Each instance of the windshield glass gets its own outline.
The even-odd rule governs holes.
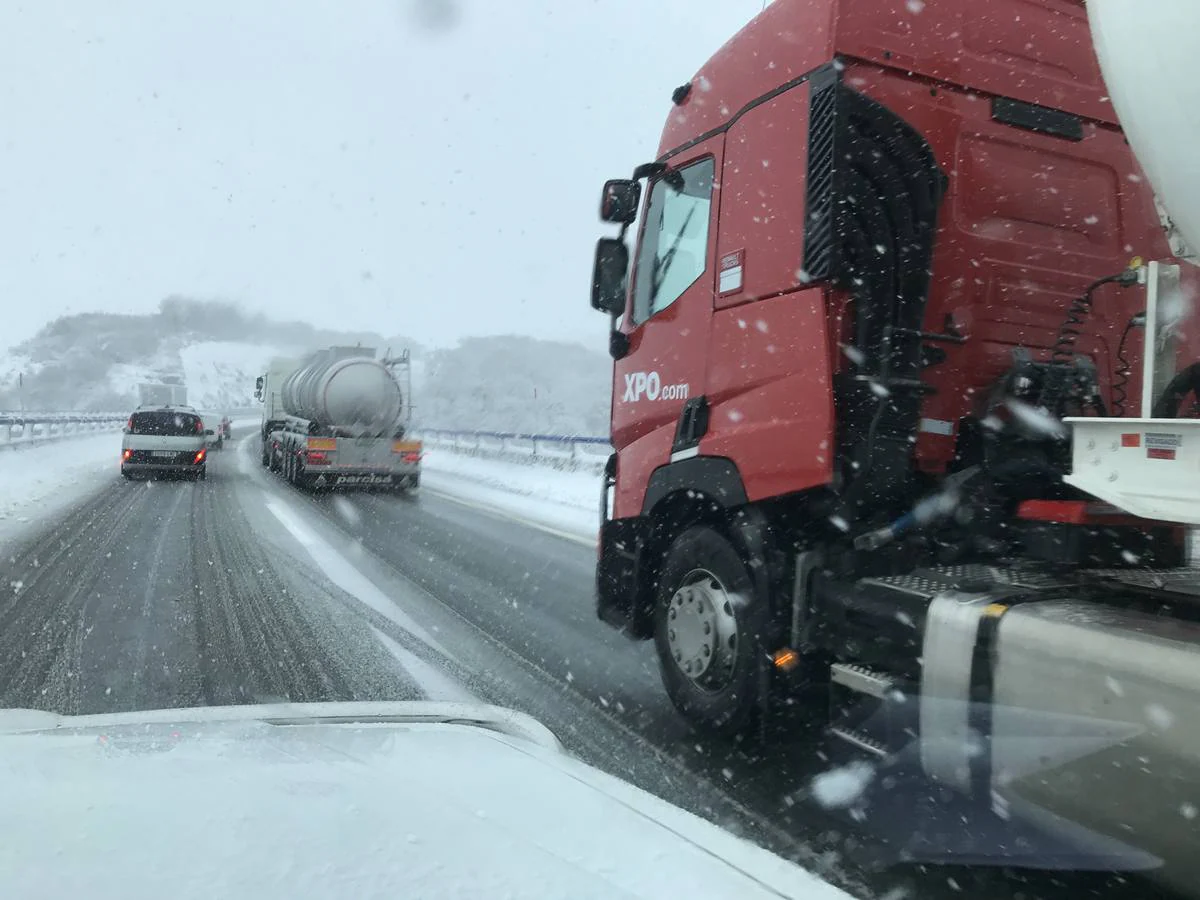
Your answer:
[[[645,224],[637,260],[633,309],[635,322],[639,323],[673,304],[706,270],[711,200],[714,174],[714,162],[710,157],[654,181],[644,216]]]
[[[177,436],[192,436],[204,430],[202,422],[197,416],[178,412],[156,411],[134,413],[129,420],[128,428],[129,434],[144,435]]]
[[[1161,227],[1181,211],[1124,139],[1121,104],[1179,123],[1162,141],[1189,147],[1199,74],[1200,0],[9,0],[0,10],[0,899],[496,897],[645,900],[1143,900],[1171,891],[1200,900],[1200,424],[1200,271]],[[1107,43],[1092,41],[1094,17],[1109,19]]]

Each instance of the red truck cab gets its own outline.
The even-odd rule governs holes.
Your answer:
[[[816,569],[849,581],[868,572],[899,574],[934,556],[962,559],[1014,550],[1004,519],[1025,500],[1060,500],[1063,447],[1054,423],[1072,413],[1132,414],[1142,379],[1121,360],[1144,304],[1130,259],[1170,257],[1153,196],[1120,131],[1095,60],[1083,0],[907,0],[775,0],[674,93],[656,160],[605,186],[600,215],[622,231],[598,243],[591,304],[613,318],[612,456],[608,462],[597,574],[598,615],[636,639],[656,638],[667,689],[681,711],[707,727],[740,727],[764,697],[763,661],[792,653],[818,616],[808,607],[808,579]],[[887,541],[913,527],[913,509],[951,478],[972,483],[974,528],[957,525],[950,547]],[[1022,553],[1050,557],[1062,550],[1031,533],[1020,538]],[[623,239],[630,227],[637,237],[631,254]]]

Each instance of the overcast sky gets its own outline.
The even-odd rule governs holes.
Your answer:
[[[653,156],[672,90],[762,7],[762,0],[203,0],[191,3],[156,0],[7,0],[0,16],[0,347],[17,343],[59,314],[86,311],[146,312],[171,293],[234,299],[275,316],[398,333],[441,345],[472,334],[516,333],[602,342],[607,324],[587,306],[591,252],[603,227],[595,217],[600,184]]]

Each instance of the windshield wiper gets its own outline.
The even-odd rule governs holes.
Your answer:
[[[656,298],[678,249],[684,235],[698,206],[694,205],[689,211],[672,245],[668,251],[661,259],[656,261],[655,268],[653,275],[650,298],[651,302]]]

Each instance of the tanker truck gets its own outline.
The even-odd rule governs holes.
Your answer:
[[[1200,244],[1200,77],[1195,49],[1200,5],[1188,0],[937,0],[774,0],[673,93],[656,157],[602,188],[599,215],[621,231],[597,242],[590,303],[610,318],[612,454],[604,470],[596,577],[597,617],[633,639],[653,642],[667,696],[697,730],[730,734],[759,728],[783,707],[815,718],[831,746],[880,772],[917,771],[927,797],[972,798],[999,819],[1038,823],[1088,859],[1090,849],[1193,890],[1200,872],[1200,580],[1194,530],[1200,523],[1200,422],[1187,398],[1200,396],[1200,328],[1189,314],[1200,280],[1193,253]],[[943,833],[981,858],[1020,863],[1018,844],[982,838],[963,822]],[[913,843],[915,803],[897,818]],[[857,822],[884,827],[859,805]]]
[[[266,372],[256,380],[255,396],[264,404],[261,432],[261,464],[298,487],[317,490],[368,489],[414,492],[419,488],[422,443],[405,437],[411,413],[410,401],[411,371],[408,351],[379,359],[372,348],[335,346],[299,359],[279,357],[271,361]]]

